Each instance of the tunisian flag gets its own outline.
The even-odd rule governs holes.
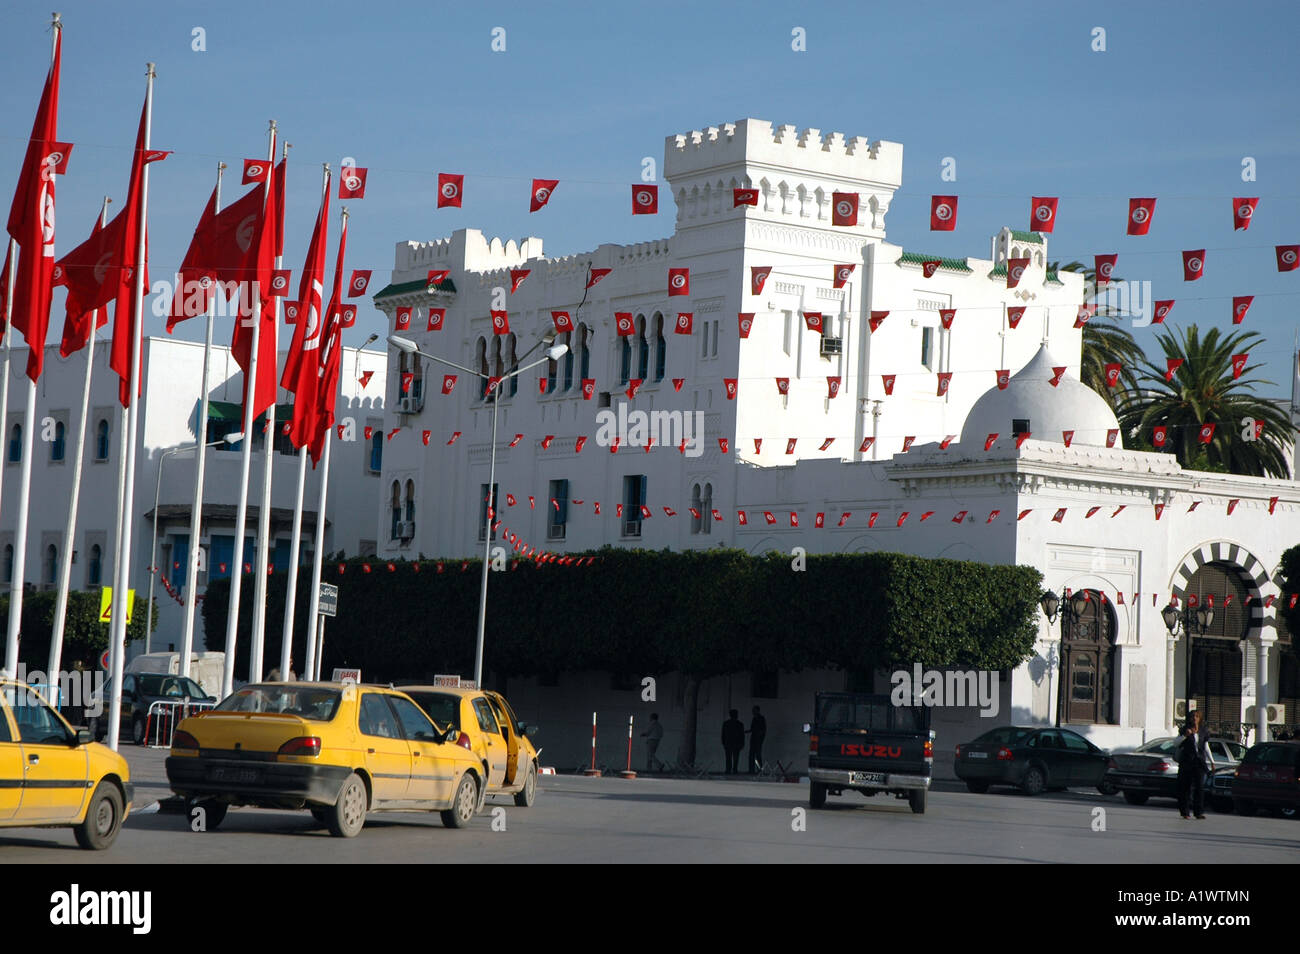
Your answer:
[[[112,260],[115,276],[110,272],[110,281],[116,282],[116,303],[109,365],[119,376],[119,400],[125,408],[130,403],[129,386],[134,339],[139,316],[135,314],[135,285],[136,269],[141,268],[144,288],[149,288],[147,224],[142,214],[144,194],[144,168],[146,164],[165,158],[170,153],[146,148],[148,101],[141,113],[125,205],[110,227],[122,220],[117,235],[119,243]],[[144,261],[137,260],[143,234]],[[141,374],[140,385],[142,390],[144,380]]]
[[[71,146],[57,142],[57,122],[61,52],[61,29],[56,31],[54,54],[35,118],[7,223],[7,231],[20,248],[13,294],[12,325],[22,333],[29,347],[27,373],[34,383],[43,369],[44,346],[48,325],[53,284],[55,217],[55,175],[63,173]]]
[[[347,221],[345,216],[341,228],[331,300],[325,312],[325,323],[321,348],[314,418],[308,444],[314,467],[318,463],[324,447],[324,441],[334,423],[334,412],[339,382],[341,358],[342,304],[342,284],[347,236]]]
[[[167,334],[172,334],[176,323],[208,311],[214,295],[217,272],[214,253],[217,216],[217,187],[214,186],[177,275],[176,289],[166,327]]]
[[[269,294],[282,229],[280,199],[283,194],[282,184],[286,171],[286,161],[282,160],[273,170],[262,213],[249,244],[249,261],[252,271],[244,277],[256,282],[261,290],[258,295],[260,312],[255,320],[251,314],[253,295],[249,294],[236,319],[231,347],[232,355],[245,374],[244,393],[245,404],[249,399],[247,381],[252,354],[254,320],[259,321],[256,392],[252,397],[252,413],[255,418],[274,404],[276,395],[277,331],[275,317],[276,299]]]
[[[323,283],[327,253],[327,241],[330,193],[326,185],[301,276],[299,290],[300,314],[306,319],[297,323],[280,384],[295,395],[293,422],[289,434],[293,446],[300,448],[309,444],[320,425],[317,413],[317,395],[321,366],[320,356],[323,304]]]
[[[107,299],[97,300],[88,308],[82,306],[71,286],[70,277],[76,272],[76,278],[85,283],[96,285],[95,298],[104,285],[107,271],[105,266],[96,267],[95,262],[107,260],[111,253],[105,246],[104,235],[111,238],[110,230],[101,224],[101,219],[97,217],[90,238],[55,266],[54,283],[67,286],[65,318],[60,349],[60,357],[68,357],[88,344],[94,330],[107,324],[107,311],[99,306],[106,304]],[[93,260],[86,266],[69,268],[70,261],[81,262],[73,257],[86,246],[93,250]]]

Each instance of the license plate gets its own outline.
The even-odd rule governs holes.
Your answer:
[[[968,758],[973,759],[988,759],[988,753],[982,752],[968,752]]]
[[[1119,780],[1121,785],[1131,785],[1135,786],[1143,784],[1140,779],[1133,777],[1123,777]]]
[[[260,770],[252,768],[234,768],[215,766],[209,769],[208,778],[212,781],[242,784],[255,783],[260,780]]]
[[[883,773],[871,773],[855,772],[851,774],[852,782],[856,784],[884,784],[886,777]]]

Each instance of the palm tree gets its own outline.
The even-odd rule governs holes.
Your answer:
[[[1141,387],[1120,409],[1119,418],[1127,434],[1136,431],[1140,442],[1148,444],[1156,424],[1168,427],[1166,450],[1171,448],[1181,465],[1190,469],[1217,470],[1237,474],[1288,479],[1291,475],[1286,452],[1295,435],[1288,416],[1279,404],[1259,395],[1260,386],[1273,383],[1251,376],[1261,365],[1246,365],[1236,379],[1232,373],[1232,355],[1264,350],[1264,339],[1257,332],[1236,332],[1225,336],[1213,327],[1202,337],[1194,324],[1182,332],[1170,328],[1157,337],[1166,358],[1183,360],[1171,381],[1166,380],[1167,368],[1145,361],[1142,367]],[[1264,423],[1262,433],[1257,440],[1248,440],[1246,419]],[[1206,445],[1201,442],[1201,425],[1214,423],[1213,439]]]
[[[1145,358],[1145,354],[1129,331],[1113,323],[1112,319],[1125,317],[1112,312],[1108,306],[1102,306],[1082,330],[1082,347],[1080,381],[1100,394],[1115,413],[1138,389],[1137,367]],[[1063,266],[1051,262],[1049,269],[1082,273],[1085,279],[1084,304],[1095,300],[1096,291],[1095,268],[1076,261]],[[1118,364],[1120,368],[1119,382],[1115,388],[1107,386],[1106,364]]]

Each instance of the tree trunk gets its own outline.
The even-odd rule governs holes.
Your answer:
[[[698,717],[698,705],[700,682],[695,676],[686,675],[684,687],[684,711],[681,738],[677,758],[678,764],[695,766],[696,748],[696,736]]]

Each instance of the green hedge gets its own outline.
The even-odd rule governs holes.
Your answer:
[[[490,576],[484,670],[505,675],[532,675],[571,670],[598,670],[632,674],[678,671],[700,676],[755,670],[795,670],[828,666],[861,671],[898,664],[959,665],[985,669],[1012,669],[1032,655],[1042,577],[1036,569],[880,553],[806,556],[806,571],[794,572],[789,555],[751,556],[739,550],[651,551],[605,548],[590,566],[564,566],[519,559]],[[325,565],[324,580],[339,586],[339,615],[327,621],[323,672],[338,666],[360,666],[367,681],[423,677],[436,672],[472,674],[481,562],[459,560],[408,562],[389,563],[370,558]],[[225,580],[212,582],[202,605],[208,649],[223,649],[229,593]],[[265,670],[278,665],[285,577],[277,573],[269,585]],[[252,580],[244,577],[236,671],[246,673],[251,619]],[[301,671],[304,655],[308,574],[300,574],[294,662]]]
[[[101,598],[99,592],[69,591],[65,623],[61,668],[68,672],[78,660],[89,669],[98,668],[100,657],[109,644],[109,624],[98,621]],[[25,592],[23,599],[19,659],[31,670],[45,671],[48,664],[57,593],[53,591]],[[143,639],[145,635],[146,602],[138,592],[131,620],[127,628],[127,640]],[[0,598],[0,632],[7,632],[10,599],[8,593]],[[154,623],[156,629],[157,613],[155,601]]]

